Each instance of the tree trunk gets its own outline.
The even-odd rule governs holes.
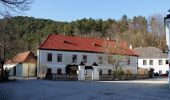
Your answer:
[[[1,75],[3,78],[4,68],[4,61],[2,61],[1,64]]]

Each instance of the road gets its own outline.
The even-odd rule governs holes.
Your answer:
[[[149,79],[145,80],[125,81],[98,81],[94,82],[86,81],[50,81],[46,80],[28,79],[20,79],[15,82],[0,83],[0,100],[170,100],[170,91],[168,88],[167,79],[165,78],[163,79]]]

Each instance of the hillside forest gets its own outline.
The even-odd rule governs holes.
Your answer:
[[[166,46],[164,22],[163,16],[159,14],[155,14],[146,18],[142,16],[134,16],[133,18],[129,18],[125,15],[124,15],[118,20],[112,19],[110,18],[106,20],[89,18],[85,18],[69,22],[63,22],[55,21],[48,19],[43,19],[31,17],[21,16],[11,17],[7,19],[9,20],[5,23],[7,27],[6,28],[5,32],[10,34],[10,36],[18,36],[15,39],[11,37],[12,41],[10,42],[15,42],[15,46],[17,46],[21,48],[16,52],[21,52],[29,50],[36,52],[37,49],[41,42],[46,38],[48,34],[60,34],[72,36],[88,37],[103,38],[107,38],[109,37],[116,40],[122,40],[126,41],[129,45],[133,45],[133,47],[137,47],[152,46],[159,48],[163,50]],[[0,23],[3,27],[4,22],[5,18],[1,19],[0,18]]]

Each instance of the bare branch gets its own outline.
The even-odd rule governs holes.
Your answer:
[[[0,4],[4,7],[5,11],[10,11],[15,12],[28,10],[29,8],[29,4],[32,3],[32,0],[0,0]]]

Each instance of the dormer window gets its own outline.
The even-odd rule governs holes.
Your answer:
[[[66,40],[64,40],[63,43],[69,44],[76,45],[76,44],[70,41]]]
[[[93,43],[93,46],[102,47],[102,46],[96,43]]]

